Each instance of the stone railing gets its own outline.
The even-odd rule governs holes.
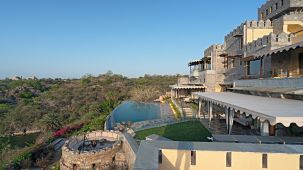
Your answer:
[[[241,25],[236,28],[228,34],[225,36],[225,42],[227,42],[231,41],[234,37],[235,35],[239,35],[243,34],[243,31],[245,23],[242,23]]]
[[[256,28],[263,29],[261,28],[266,29],[264,28],[272,29],[273,27],[273,25],[271,21],[270,20],[262,21],[264,20],[255,21],[257,20],[253,20],[251,21],[247,21],[241,24],[241,25],[236,28],[231,32],[225,36],[225,41],[227,42],[234,38],[237,35],[241,35],[243,34],[244,26],[246,26],[248,28]]]
[[[262,18],[270,19],[279,17],[280,15],[284,15],[291,12],[296,11],[298,7],[300,7],[299,8],[303,6],[303,1],[301,0],[269,0],[258,9],[258,11],[259,19],[263,19],[260,17],[262,16],[264,17]],[[283,5],[282,3],[283,1]],[[267,12],[267,16],[266,14]],[[263,15],[262,14],[263,12]]]
[[[102,140],[100,139],[112,140],[114,143],[101,149],[94,149],[87,151],[79,151],[79,147],[84,143],[82,136],[78,136],[70,139],[66,142],[62,148],[62,154],[60,162],[60,169],[64,170],[73,169],[92,169],[93,165],[97,170],[104,166],[111,165],[113,164],[113,158],[115,157],[116,153],[120,151],[122,146],[122,142],[121,142],[119,133],[117,132],[100,131],[96,131],[86,134],[86,139],[89,140]]]
[[[85,135],[86,140],[96,140],[105,139],[114,141],[118,141],[119,139],[119,135],[117,132],[103,131],[94,131]],[[72,152],[78,153],[79,155],[79,151],[78,148],[82,145],[84,141],[83,140],[83,136],[77,136],[68,140],[64,146],[64,147]],[[95,152],[94,150],[93,152]]]
[[[258,21],[255,20],[251,21],[246,21],[246,23],[245,23],[248,29],[249,28],[261,28],[259,29],[264,28],[273,28],[272,22],[270,20],[262,21],[264,20],[260,20]]]
[[[204,51],[204,57],[211,56],[212,52],[216,50],[224,50],[224,46],[219,44],[215,44],[210,46],[205,50]]]
[[[303,42],[303,35],[300,35],[293,37],[292,41],[294,45],[295,44],[298,43]]]
[[[187,84],[189,83],[189,77],[179,77],[178,80],[178,84],[177,82],[178,85]]]
[[[293,34],[282,33],[278,34],[277,34],[272,33],[268,35],[258,39],[246,45],[245,48],[246,56],[252,56],[256,53],[261,51],[262,50],[267,51],[272,50],[283,47],[284,46],[290,45],[292,44],[292,40],[294,36]]]
[[[261,87],[259,88],[266,87],[291,88],[303,88],[303,77],[298,77],[300,78],[292,78],[274,79],[264,79],[246,80],[238,80],[234,82],[234,86],[237,87]]]
[[[136,154],[138,150],[139,147],[134,138],[130,135],[126,133],[122,134],[122,139],[123,143],[122,150],[124,151],[126,158],[128,169],[133,169],[133,167],[135,163],[136,158]]]
[[[189,84],[193,84],[198,85],[205,83],[199,78],[195,79],[191,79],[189,83]]]

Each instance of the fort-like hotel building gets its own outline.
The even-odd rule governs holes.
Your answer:
[[[193,101],[199,104],[198,112],[192,115],[202,121],[213,134],[214,144],[198,144],[178,142],[144,142],[145,147],[161,151],[161,164],[154,169],[199,169],[203,170],[228,169],[237,169],[254,170],[258,169],[287,170],[291,169],[298,170],[303,170],[303,155],[302,150],[303,132],[303,22],[303,0],[267,0],[258,10],[258,20],[244,22],[225,36],[223,44],[215,44],[206,49],[202,58],[188,63],[190,71],[189,77],[181,77],[176,85],[171,86],[171,94],[174,102],[180,105],[180,112],[185,112],[182,108],[187,106],[188,101]],[[215,125],[223,121],[226,126],[226,134],[216,135],[216,130],[221,128]],[[296,154],[286,148],[291,147],[297,151]]]

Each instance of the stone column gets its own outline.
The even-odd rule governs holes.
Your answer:
[[[199,99],[199,104],[198,115],[199,120],[201,117],[202,103],[202,99],[199,98],[198,101]]]
[[[209,100],[208,102],[208,109],[209,123],[209,128],[210,128],[212,117],[213,116],[212,109],[212,104]]]
[[[260,76],[258,77],[262,78],[263,76],[263,58],[261,58],[260,61]]]
[[[269,125],[269,135],[272,136],[276,136],[276,126],[275,125],[271,126],[273,125]]]
[[[228,134],[230,135],[232,131],[233,122],[234,118],[235,110],[234,109],[230,109],[229,114],[229,123]]]
[[[227,107],[225,107],[225,115],[226,123],[227,133],[229,130],[229,108]]]
[[[246,61],[244,62],[245,68],[244,67],[245,76],[244,74],[246,80],[247,78],[248,80],[248,71],[249,73],[248,67],[248,63],[249,65],[248,61]]]
[[[261,125],[260,130],[261,136],[269,136],[269,122],[268,121],[265,121],[261,122]]]

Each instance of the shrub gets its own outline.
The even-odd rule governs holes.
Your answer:
[[[170,104],[170,105],[173,111],[174,112],[177,119],[181,119],[181,114],[179,110],[176,106],[172,101],[171,99]]]
[[[84,125],[84,123],[79,123],[81,124],[77,124],[72,126],[68,126],[56,131],[53,133],[53,137],[56,138],[63,136],[68,133],[81,129]]]

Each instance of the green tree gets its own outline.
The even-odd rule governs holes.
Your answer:
[[[113,71],[109,70],[104,74],[107,76],[113,76],[114,75]]]
[[[61,128],[62,126],[62,120],[59,114],[57,113],[49,113],[45,115],[44,115],[42,119],[42,122],[46,124],[47,128],[53,130],[57,130]]]

